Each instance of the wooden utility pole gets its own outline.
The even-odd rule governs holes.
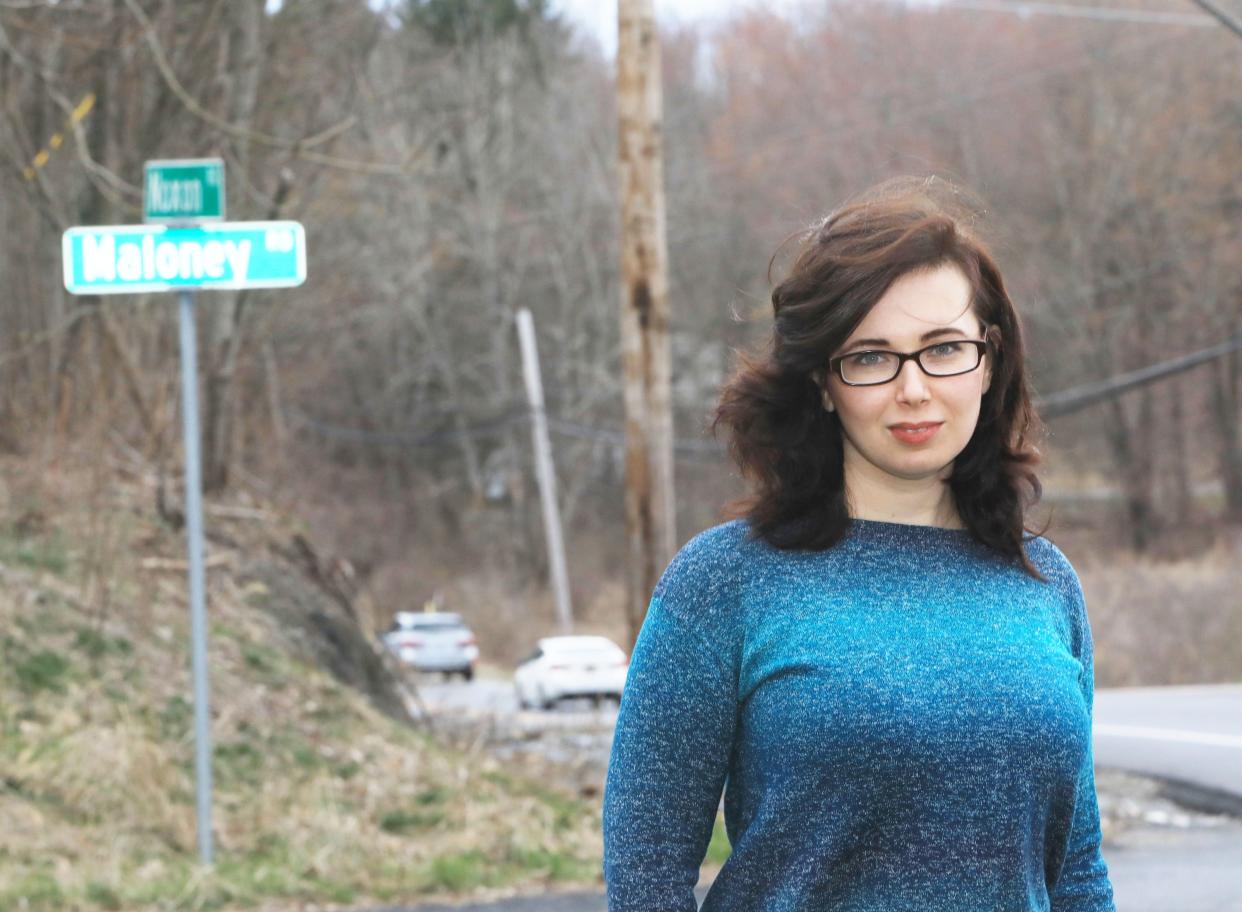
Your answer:
[[[666,229],[663,188],[661,68],[653,0],[619,0],[618,52],[619,154],[622,206],[622,273],[621,332],[626,432],[627,617],[631,649],[645,615],[646,604],[662,570],[673,555],[676,545],[673,479]]]

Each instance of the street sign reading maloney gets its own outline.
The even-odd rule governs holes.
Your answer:
[[[224,167],[221,159],[148,160],[144,166],[144,221],[151,223],[196,223],[223,220],[225,211]]]
[[[222,222],[185,228],[154,225],[74,227],[64,233],[62,243],[65,287],[73,294],[124,294],[202,288],[236,289],[298,286],[306,279],[305,231],[301,224],[293,221]]]

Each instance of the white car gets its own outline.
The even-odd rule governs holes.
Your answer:
[[[534,652],[519,663],[514,675],[515,689],[519,706],[524,709],[535,707],[550,710],[561,698],[588,697],[597,705],[604,697],[619,703],[628,670],[627,654],[612,641],[602,636],[557,636],[540,639]]]
[[[401,661],[419,671],[441,672],[447,677],[452,674],[460,674],[468,681],[472,680],[479,653],[476,638],[459,614],[442,612],[397,612],[393,625],[384,635],[384,643]]]

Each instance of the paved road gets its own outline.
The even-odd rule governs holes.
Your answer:
[[[418,682],[419,692],[430,710],[435,714],[463,711],[475,714],[484,713],[511,714],[518,712],[516,697],[512,681],[478,678],[468,684],[456,679],[446,682],[436,677],[422,675]]]
[[[1223,794],[1204,794],[1202,799],[1219,805],[1218,809],[1242,815],[1242,685],[1205,685],[1201,686],[1103,689],[1096,692],[1094,714],[1094,747],[1096,764],[1196,784]]]
[[[1126,833],[1120,842],[1105,851],[1119,912],[1239,912],[1242,908],[1242,878],[1236,873],[1242,869],[1242,822],[1230,821],[1210,826],[1183,829],[1164,827],[1142,827]],[[600,892],[579,892],[509,899],[486,903],[455,905],[438,904],[403,907],[385,907],[384,912],[608,912],[605,898]]]
[[[1155,827],[1138,829],[1123,835],[1118,845],[1105,847],[1104,853],[1114,888],[1117,908],[1122,912],[1239,912],[1242,908],[1242,830],[1242,822],[1234,819],[1214,826],[1181,831]]]

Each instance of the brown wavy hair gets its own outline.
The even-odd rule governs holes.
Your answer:
[[[802,238],[788,275],[772,291],[773,322],[771,338],[759,354],[741,353],[738,367],[721,392],[711,429],[729,431],[729,451],[752,487],[752,494],[725,507],[726,516],[748,518],[754,535],[781,549],[824,550],[841,541],[850,525],[844,479],[843,440],[839,417],[822,406],[822,385],[828,357],[837,351],[895,280],[907,274],[953,263],[972,285],[972,309],[985,326],[992,376],[973,435],[955,461],[949,485],[957,512],[975,539],[1018,562],[1030,575],[1043,580],[1022,547],[1028,531],[1024,517],[1043,492],[1035,471],[1040,454],[1030,440],[1043,432],[1030,400],[1020,322],[993,257],[973,229],[980,208],[966,202],[965,192],[940,178],[893,178],[860,194],[803,233],[787,238],[769,263],[769,278],[777,255],[791,239]]]

